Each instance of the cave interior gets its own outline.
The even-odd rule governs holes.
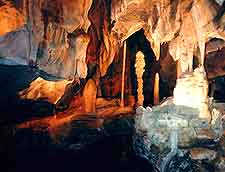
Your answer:
[[[1,161],[0,170],[9,172],[44,171],[75,171],[144,172],[225,172],[225,166],[225,55],[225,0],[66,0],[0,0],[0,153]]]

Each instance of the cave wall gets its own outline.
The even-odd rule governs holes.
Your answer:
[[[89,41],[89,37],[87,33],[90,23],[88,16],[88,12],[92,4],[92,0],[84,0],[80,1],[76,0],[59,0],[55,1],[33,0],[21,0],[9,1],[5,0],[0,4],[2,9],[0,13],[4,18],[2,26],[3,26],[0,30],[0,40],[1,44],[0,48],[1,52],[1,59],[9,58],[18,64],[22,64],[29,65],[30,63],[39,65],[37,66],[49,73],[66,78],[68,78],[72,75],[76,74],[81,78],[85,78],[87,74],[87,69],[85,61],[86,59],[86,51]],[[21,42],[17,42],[19,38]],[[7,52],[9,48],[11,52]],[[23,61],[19,60],[23,58]]]

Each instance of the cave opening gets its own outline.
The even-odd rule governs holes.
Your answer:
[[[138,101],[137,94],[138,85],[136,72],[135,71],[136,55],[139,51],[143,53],[144,55],[144,59],[145,65],[143,75],[142,77],[143,81],[143,92],[144,100],[143,105],[146,106],[153,105],[154,93],[153,95],[154,89],[154,81],[155,77],[154,66],[156,62],[156,58],[154,53],[149,42],[146,37],[143,28],[132,35],[127,39],[127,48],[128,52],[127,57],[130,62],[130,78],[131,86],[130,91],[133,96],[135,96],[135,102],[137,102]]]
[[[139,52],[143,53],[145,66],[144,65],[142,78],[143,84],[142,82],[143,87],[142,92],[144,99],[142,106],[154,106],[154,91],[155,77],[157,73],[159,77],[158,96],[159,102],[165,98],[169,97],[173,95],[173,90],[175,86],[176,82],[176,68],[177,62],[173,60],[172,56],[169,53],[168,47],[168,43],[162,44],[160,48],[160,57],[158,62],[152,48],[144,33],[144,29],[140,29],[140,30],[131,35],[126,41],[127,42],[127,46],[125,77],[125,88],[124,92],[125,96],[125,105],[128,106],[138,105],[138,82],[135,64],[136,66],[137,57],[136,57]],[[120,49],[113,62],[109,67],[105,76],[101,77],[99,85],[101,92],[98,96],[108,99],[121,99],[122,68],[123,62],[123,45]]]

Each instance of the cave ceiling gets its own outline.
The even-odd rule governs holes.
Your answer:
[[[140,29],[144,29],[145,36],[149,41],[154,52],[157,58],[160,58],[160,47],[164,42],[169,44],[169,52],[174,60],[180,60],[182,72],[188,70],[192,64],[193,56],[198,49],[199,51],[199,60],[203,65],[206,54],[224,47],[225,33],[225,4],[223,0],[136,0],[114,0],[108,1],[98,0],[94,1],[90,0],[58,0],[54,1],[46,0],[0,0],[0,56],[3,63],[30,65],[30,63],[36,63],[40,68],[49,73],[62,77],[67,78],[74,74],[83,79],[87,76],[87,64],[92,63],[99,64],[100,72],[103,77],[106,73],[108,68],[118,54],[119,49],[125,40]],[[209,41],[215,39],[220,41],[213,41],[209,45]]]

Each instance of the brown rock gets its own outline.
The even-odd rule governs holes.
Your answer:
[[[213,150],[208,149],[204,148],[192,148],[191,151],[191,158],[197,160],[204,160],[202,159],[207,160],[214,160],[216,157],[217,153]]]

